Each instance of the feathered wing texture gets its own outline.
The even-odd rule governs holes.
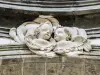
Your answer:
[[[34,30],[40,25],[33,22],[26,22],[21,25],[16,29],[15,30],[13,29],[10,30],[9,35],[11,35],[11,37],[13,37],[16,42],[17,40],[18,44],[20,40],[20,43],[24,43],[22,44],[26,43],[24,41],[25,36],[32,34],[33,35],[34,34]],[[12,35],[13,32],[14,35]],[[19,39],[19,40],[18,41],[18,39]]]
[[[11,28],[9,32],[10,37],[16,41],[16,42],[21,43],[21,42],[18,37],[17,34],[17,29],[15,28]]]
[[[24,25],[20,25],[17,29],[17,35],[19,38],[22,44],[23,42],[24,44],[24,36],[26,35],[24,35],[26,31],[25,28],[25,26]]]
[[[73,41],[80,42],[85,42],[87,39],[87,35],[85,30],[80,28],[75,29],[77,30],[77,34],[73,39]]]

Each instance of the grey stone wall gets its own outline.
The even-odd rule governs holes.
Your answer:
[[[3,59],[1,64],[0,67],[0,75],[100,75],[100,60],[96,59],[90,59],[82,58],[84,59],[69,57],[56,57],[52,59],[48,58],[44,58],[36,56],[34,57],[23,58],[7,59]]]

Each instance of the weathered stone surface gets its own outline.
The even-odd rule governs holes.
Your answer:
[[[82,67],[83,69],[82,64],[77,65],[79,64],[66,63],[63,63],[62,68],[62,73],[59,75],[82,75]]]
[[[98,14],[90,14],[90,15],[76,16],[74,21],[73,24],[75,26],[83,28],[88,28],[99,27],[100,25],[99,26],[100,23],[99,18],[100,20],[100,15]]]
[[[63,63],[56,63],[56,68],[57,72],[56,70],[56,75],[61,75],[62,73],[63,67]]]
[[[14,59],[3,59],[2,61],[2,65],[10,65],[15,64],[19,64],[23,62],[22,58],[16,58]]]
[[[46,68],[46,75],[56,75],[57,69],[57,67],[56,63],[47,63]]]
[[[38,63],[42,63],[46,62],[46,59],[48,58],[44,58],[39,56],[33,56],[35,57],[23,58],[24,62],[31,62]]]
[[[99,61],[97,60],[91,60],[87,59],[85,62],[85,67],[84,65],[85,70],[84,71],[84,75],[100,75],[100,59]]]
[[[45,75],[45,67],[46,67],[45,63],[36,63],[36,75]]]
[[[91,59],[87,58],[89,59],[85,59],[85,64],[95,64],[100,65],[100,59]]]
[[[85,60],[86,59],[74,57],[63,57],[63,63],[67,63],[74,64],[83,64],[83,63]]]
[[[22,75],[22,69],[21,71],[22,65],[20,64],[16,64],[12,65],[13,64],[9,65],[3,65],[2,68],[2,74],[0,75]]]
[[[0,75],[2,75],[2,66],[0,64]]]
[[[56,57],[52,58],[47,58],[46,63],[61,63],[62,61],[62,57]]]
[[[62,57],[59,57],[49,58],[37,56],[34,57],[24,58],[23,59],[24,62],[28,62],[41,63],[46,63],[44,62],[49,63],[61,63],[62,61]]]
[[[45,64],[43,63],[39,63],[29,62],[27,63],[28,62],[24,63],[23,68],[23,75],[45,75]]]
[[[26,62],[22,63],[22,59],[18,59],[18,58],[14,60],[15,59],[7,59],[5,60],[4,58],[2,65],[0,65],[0,75],[23,75],[21,74],[26,75],[100,75],[100,60],[98,59],[88,59],[90,58],[84,59],[70,57],[56,58],[50,59],[49,57],[48,59],[46,58],[42,59],[44,58],[39,58],[39,61],[37,57],[35,60],[33,58],[35,58],[35,57],[31,57],[31,60],[29,57],[29,61],[28,58],[24,58],[24,61]],[[62,62],[60,62],[58,61],[62,60]],[[45,62],[42,61],[45,59]],[[32,60],[33,59],[33,62]],[[41,61],[43,62],[40,62]]]
[[[35,14],[33,13],[38,14],[36,13],[43,14],[48,14],[46,13],[51,14],[66,15],[80,15],[87,14],[96,13],[100,12],[99,8],[100,6],[99,7],[99,2],[98,0],[94,1],[88,0],[90,1],[85,1],[73,0],[69,1],[69,0],[68,1],[64,0],[65,1],[59,0],[51,1],[51,0],[48,2],[47,0],[43,1],[45,0],[41,1],[37,1],[33,2],[35,1],[33,0],[32,3],[31,2],[31,0],[21,0],[21,2],[20,4],[18,0],[17,6],[15,2],[11,0],[9,4],[6,3],[6,0],[4,1],[2,0],[1,4],[0,2],[0,6],[2,9],[6,8],[19,10],[21,12],[29,14],[30,13]],[[26,3],[21,3],[24,1]],[[29,4],[30,2],[32,4],[31,5]],[[28,2],[28,6],[27,4]],[[2,3],[3,2],[5,3]]]
[[[72,57],[63,57],[62,60],[62,65],[59,72],[60,72],[59,75],[84,75],[84,71],[85,59],[76,58]],[[58,71],[58,68],[57,69]]]
[[[36,63],[24,63],[23,68],[24,71],[23,72],[24,75],[30,75],[28,74],[33,75],[34,75],[34,74],[36,70]]]

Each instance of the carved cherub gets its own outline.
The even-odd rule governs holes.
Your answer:
[[[54,38],[56,42],[58,42],[62,40],[66,41],[70,40],[70,36],[71,38],[70,33],[67,29],[63,28],[65,27],[59,27],[61,28],[57,28],[54,33]]]
[[[35,34],[36,38],[32,38],[35,36],[30,35],[26,37],[25,38],[26,45],[28,46],[31,51],[36,53],[37,54],[42,56],[46,56],[50,57],[50,54],[52,58],[53,54],[55,57],[56,54],[52,51],[55,46],[55,42],[52,37],[53,28],[51,23],[49,22],[45,22],[45,23],[40,25],[35,31]]]
[[[78,33],[76,32],[77,33],[73,33],[78,30],[73,30],[73,27],[61,27],[57,29],[56,30],[54,34],[55,37],[53,38],[55,39],[57,43],[55,48],[54,51],[55,52],[58,54],[65,54],[72,51],[83,51],[83,48],[86,52],[87,51],[91,49],[91,45],[88,44],[89,42],[83,40],[87,40],[85,36],[86,35],[84,30],[84,32],[79,32],[83,30],[81,29],[80,28]],[[79,41],[78,39],[79,37]]]
[[[24,43],[24,37],[28,35],[34,34],[35,29],[40,25],[45,23],[46,22],[51,23],[53,27],[53,30],[57,29],[56,28],[60,26],[59,23],[59,21],[57,19],[52,16],[44,15],[40,15],[39,17],[34,20],[30,22],[26,22],[21,25],[17,28],[11,28],[10,33],[9,31],[9,35],[17,42],[20,43]],[[14,36],[13,34],[11,33],[14,33]],[[16,34],[16,37],[15,35]]]
[[[26,22],[21,25],[16,29],[17,28],[12,28],[9,33],[9,34],[13,39],[19,43],[24,43],[28,46],[31,51],[39,55],[49,57],[53,57],[57,55],[54,53],[61,54],[66,54],[70,52],[79,51],[84,51],[82,50],[89,51],[91,49],[91,45],[90,45],[88,40],[87,39],[87,35],[84,29],[79,28],[75,27],[62,27],[59,25],[59,21],[52,16],[45,16],[41,15],[33,21],[31,22]],[[54,38],[53,40],[52,35],[54,32]]]
[[[69,30],[68,31],[65,27],[61,27],[56,29],[54,34],[54,38],[57,43],[56,46],[53,51],[58,54],[65,54],[67,52],[71,51],[73,47],[76,47],[78,45],[70,41],[71,37]]]
[[[40,50],[46,50],[47,49],[48,50],[49,48],[51,48],[50,50],[52,50],[51,46],[52,47],[53,44],[55,44],[51,41],[52,38],[51,37],[53,31],[52,25],[49,22],[47,22],[41,25],[35,30],[35,36],[37,37],[35,39],[34,38],[33,39],[29,37],[26,37],[26,44],[28,42],[29,43],[30,40],[30,47],[33,47],[33,49],[35,49],[34,47],[34,43],[35,43],[35,45],[37,45],[37,48],[36,49],[40,49]],[[31,46],[33,42],[33,46]],[[34,37],[34,36],[33,36]],[[31,39],[31,40],[30,39]],[[37,41],[37,42],[36,41]],[[28,46],[29,46],[29,45]],[[43,46],[44,45],[44,46]]]

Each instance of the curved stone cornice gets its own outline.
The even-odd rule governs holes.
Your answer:
[[[33,13],[36,12],[41,13],[39,12],[53,14],[57,13],[55,14],[68,15],[79,15],[84,14],[95,13],[100,12],[100,1],[98,0],[90,0],[86,1],[86,0],[85,1],[81,0],[72,1],[66,0],[68,1],[62,0],[64,1],[58,1],[56,0],[52,1],[42,0],[44,1],[40,0],[42,1],[37,0],[39,1],[21,0],[22,1],[18,0],[14,0],[13,2],[9,0],[1,0],[0,3],[0,8],[4,8],[13,9],[28,11]]]

